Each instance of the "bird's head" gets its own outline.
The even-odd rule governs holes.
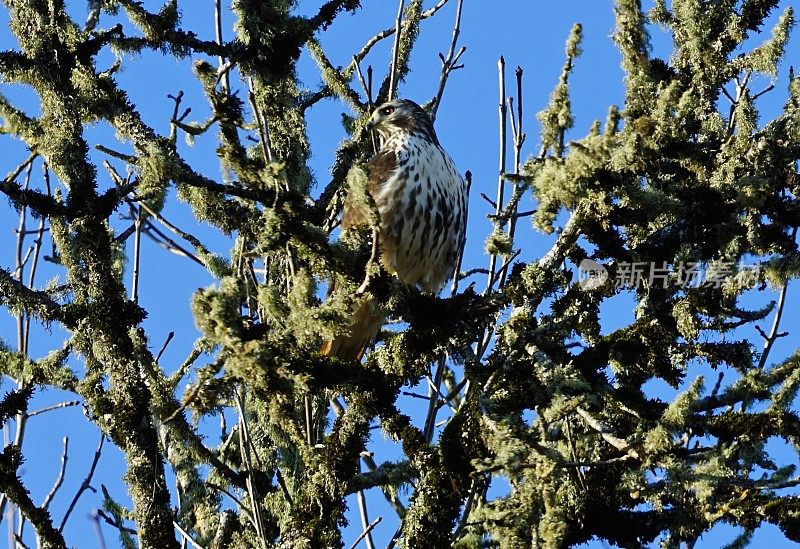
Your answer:
[[[373,113],[367,125],[367,129],[377,131],[383,140],[394,134],[402,132],[419,134],[438,144],[436,136],[430,119],[426,112],[415,102],[405,99],[394,99],[379,106]]]

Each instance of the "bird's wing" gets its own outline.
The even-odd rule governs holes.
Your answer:
[[[329,341],[323,343],[320,352],[325,355],[334,356],[344,360],[360,360],[366,348],[377,334],[384,322],[385,316],[377,303],[368,296],[358,301],[354,309],[350,322],[346,329]],[[374,198],[380,188],[391,176],[397,166],[397,156],[393,150],[381,150],[368,163],[369,175],[368,190]],[[367,225],[370,213],[365,210],[366,205],[352,198],[352,194],[348,193],[342,213],[342,231]],[[335,283],[328,293],[337,291]]]
[[[367,163],[367,167],[369,176],[367,188],[371,195],[375,198],[379,189],[391,176],[397,167],[397,154],[392,150],[381,150]],[[348,192],[343,209],[341,226],[344,231],[355,227],[364,226],[368,223],[369,213],[365,210],[365,206],[352,198],[352,193]]]

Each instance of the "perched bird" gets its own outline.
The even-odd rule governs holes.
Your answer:
[[[417,103],[405,99],[395,99],[380,106],[372,115],[367,127],[378,132],[381,143],[379,150],[368,164],[368,191],[374,200],[379,216],[378,239],[381,266],[410,286],[418,286],[423,292],[438,293],[453,274],[464,243],[467,211],[467,191],[465,182],[450,157],[441,146],[429,117]],[[326,354],[349,360],[359,359],[384,322],[385,316],[376,303],[364,300],[353,310],[353,318],[346,332],[323,344],[321,351]],[[367,224],[367,212],[347,198],[342,215],[342,231]]]

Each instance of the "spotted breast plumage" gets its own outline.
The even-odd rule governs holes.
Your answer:
[[[380,106],[372,115],[368,127],[377,131],[381,140],[380,149],[368,164],[368,190],[376,205],[379,216],[378,232],[381,264],[387,271],[396,275],[405,283],[430,293],[438,293],[453,274],[464,243],[467,209],[467,187],[451,158],[441,146],[429,117],[419,105],[410,100],[395,99]],[[351,324],[346,332],[323,345],[324,353],[352,360],[358,359],[383,324],[384,316],[377,304],[362,300],[354,312]],[[364,210],[348,199],[343,210],[342,229],[346,230],[366,224],[367,220]]]

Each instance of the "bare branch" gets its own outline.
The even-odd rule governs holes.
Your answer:
[[[351,547],[355,548],[362,539],[366,540],[367,549],[374,549],[375,547],[374,542],[370,533],[376,524],[380,522],[381,518],[379,516],[374,523],[370,524],[369,522],[367,506],[363,491],[359,491],[357,494],[357,498],[362,525],[363,530],[360,536],[356,540]]]
[[[98,540],[98,545],[99,549],[106,549],[106,545],[98,518],[99,518],[99,514],[95,511],[90,515],[90,519],[95,530],[95,533]]]
[[[99,509],[96,512],[96,516],[103,519],[106,523],[112,526],[120,531],[133,535],[138,535],[137,530],[131,528],[124,525],[120,523],[112,517],[109,517],[103,510]]]
[[[82,404],[82,401],[74,400],[72,401],[67,401],[63,402],[36,410],[32,412],[27,413],[27,417],[30,418],[35,416],[41,414],[55,410],[73,406],[78,406]]]
[[[157,355],[154,362],[158,363],[160,360],[167,347],[174,337],[175,333],[174,331],[170,331],[165,341]]]
[[[391,28],[388,28],[376,34],[368,41],[354,57],[355,62],[360,62],[378,42],[396,33],[396,27]],[[422,13],[421,20],[431,17],[443,7],[446,5],[449,0],[441,0],[430,9]],[[352,64],[345,69],[345,74],[352,72],[355,68],[353,64]]]
[[[105,435],[101,434],[99,443],[89,470],[78,490],[66,511],[64,516],[58,529],[59,533],[63,532],[65,525],[82,494],[88,489],[94,490],[91,486],[91,482],[101,455],[105,439]]]
[[[273,163],[273,158],[269,130],[267,122],[264,118],[262,113],[258,106],[256,96],[254,92],[254,86],[252,78],[248,79],[249,88],[248,97],[257,124],[261,147],[265,162],[269,164]]]
[[[495,207],[495,215],[499,216],[503,208],[504,190],[506,168],[507,130],[506,80],[505,79],[505,61],[502,55],[498,61],[499,102],[498,106],[499,124],[499,171],[497,189],[497,197],[494,203]],[[492,253],[489,268],[489,275],[487,282],[486,292],[490,291],[494,281],[497,258],[497,253]],[[504,230],[504,225],[496,221],[495,224],[495,230],[500,231]]]
[[[511,120],[512,124],[512,136],[514,148],[514,167],[515,173],[519,173],[521,166],[521,160],[522,148],[526,137],[523,131],[523,72],[522,68],[518,66],[515,71],[517,94],[517,103],[516,122],[513,111],[513,98],[508,98],[509,108],[512,112]],[[520,198],[525,187],[519,183],[516,183],[509,220],[508,239],[513,246],[516,231],[517,221],[522,216],[517,214],[518,207]],[[501,289],[505,284],[509,261],[501,270],[498,285]]]
[[[360,541],[366,536],[368,541],[368,547],[373,547],[372,542],[370,541],[370,533],[375,526],[381,522],[382,517],[378,517],[371,523],[367,526],[361,534],[354,542],[349,549],[355,549]]]
[[[61,458],[61,463],[58,475],[53,486],[42,504],[42,509],[47,510],[52,500],[60,488],[63,482],[68,459],[68,452],[69,438],[64,436],[63,441],[63,450]]]
[[[172,521],[175,527],[181,535],[183,539],[187,541],[190,545],[196,549],[204,549],[204,547],[195,541],[176,521]]]
[[[460,32],[461,19],[463,0],[458,0],[456,11],[456,16],[452,34],[452,38],[448,53],[446,57],[440,53],[440,58],[442,62],[442,68],[439,81],[438,89],[433,104],[429,113],[432,123],[434,122],[439,108],[447,81],[451,72],[462,66],[457,64],[460,57],[466,51],[466,47],[462,46],[456,53],[456,48]]]
[[[779,338],[787,335],[778,332],[783,312],[788,286],[788,278],[783,284],[779,296],[775,314],[769,336],[767,336],[760,327],[756,326],[764,339],[764,347],[757,367],[762,370],[765,366],[775,341]],[[792,231],[792,241],[796,239],[798,229],[796,226]]]
[[[599,433],[603,439],[617,449],[624,452],[631,457],[638,458],[637,452],[624,440],[610,433],[608,429],[599,421],[586,411],[580,407],[576,407],[576,411],[590,427]]]
[[[391,101],[395,96],[397,86],[398,72],[398,67],[402,22],[402,17],[404,6],[404,0],[400,0],[399,2],[395,26],[395,36],[392,54],[392,60],[390,68],[389,85],[387,100]]]
[[[222,13],[221,0],[215,0],[214,18],[215,20],[215,40],[217,44],[221,46],[223,45],[222,29]],[[223,71],[223,90],[226,94],[230,92],[230,83],[229,70]],[[225,65],[225,58],[222,54],[218,56],[219,70],[221,70]]]

